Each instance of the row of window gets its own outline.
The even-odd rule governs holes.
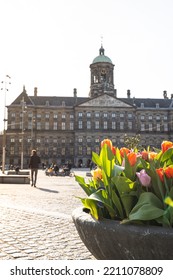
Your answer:
[[[109,129],[115,130],[118,129],[122,130],[126,129],[131,130],[133,129],[133,123],[130,121],[126,122],[128,123],[122,122],[116,122],[114,121],[110,122],[106,121],[100,122],[99,120],[94,122],[94,127],[92,122],[91,121],[87,121],[85,126],[84,127],[84,122],[79,120],[78,123],[78,129],[82,129],[86,128],[88,130],[92,129],[92,128],[97,130],[102,129],[106,130]],[[49,122],[43,122],[45,123],[38,122],[34,125],[30,122],[28,122],[28,127],[26,128],[32,131],[33,129],[42,130],[42,129],[49,130],[51,129],[56,130],[60,129],[63,130],[74,130],[74,122],[69,122],[69,124],[66,124],[66,122],[61,122],[61,127],[58,126],[58,122],[53,122],[53,127],[51,127]],[[146,130],[151,131],[159,131],[161,130],[168,131],[168,123],[162,123],[164,124],[156,123],[157,124],[150,123],[146,124],[141,122],[140,126],[141,126],[140,130],[142,131]],[[16,128],[16,124],[12,122],[10,126],[12,130]],[[18,129],[22,129],[22,123],[21,122]]]
[[[104,117],[102,118],[107,118],[110,116],[113,118],[124,118],[127,114],[127,118],[130,119],[134,116],[133,115],[132,113],[122,113],[114,112],[110,113],[106,112],[93,112],[95,113],[88,112],[84,113],[82,112],[78,112],[78,118],[81,118],[85,116],[88,118],[94,117],[97,118]],[[167,120],[168,119],[167,115],[159,116],[161,115],[149,115],[141,114],[140,117],[141,120],[152,120],[154,119],[159,120],[162,118],[163,120]],[[44,118],[46,119],[50,119],[51,115],[50,113],[44,113]],[[35,117],[32,112],[30,113],[28,113],[28,118],[30,118],[34,119]],[[39,119],[43,118],[43,115],[40,113],[39,112],[36,116],[37,119]],[[66,119],[67,115],[66,113],[62,113],[61,115],[61,119]],[[54,113],[53,115],[53,119],[58,119],[58,113]],[[16,116],[16,113],[11,113],[11,118],[13,118],[13,120]],[[70,114],[69,117],[70,119],[74,119],[74,114]],[[21,119],[23,117],[23,113],[21,111],[20,115]]]

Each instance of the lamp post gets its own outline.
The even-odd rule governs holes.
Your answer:
[[[34,128],[35,122],[35,118],[36,117],[32,116],[31,125],[31,151],[33,149],[34,143]]]
[[[0,82],[5,85],[0,89],[3,90],[4,90],[4,118],[3,120],[4,124],[3,133],[2,154],[2,173],[6,172],[5,171],[5,167],[6,153],[6,123],[7,119],[6,112],[6,92],[8,91],[7,84],[12,84],[9,81],[9,79],[11,79],[9,75],[6,75],[5,80],[5,81]],[[8,82],[7,80],[8,77]]]
[[[22,115],[21,128],[22,132],[21,133],[22,138],[21,141],[21,169],[23,169],[24,153],[24,115],[26,106],[26,102],[24,102],[24,96],[21,103],[22,105]]]

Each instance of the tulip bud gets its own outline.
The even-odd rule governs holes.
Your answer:
[[[138,177],[140,182],[142,185],[142,186],[149,187],[151,182],[151,178],[146,172],[143,168],[141,171],[136,173],[137,177]]]

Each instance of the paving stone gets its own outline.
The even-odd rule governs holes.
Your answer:
[[[31,188],[26,185],[1,184],[0,189],[0,260],[15,259],[32,260],[36,259],[45,260],[53,260],[58,259],[63,260],[67,259],[72,260],[78,259],[89,260],[94,258],[84,245],[80,239],[71,218],[72,211],[77,207],[81,206],[81,202],[75,196],[79,196],[84,197],[85,195],[83,191],[75,181],[75,177],[51,177],[45,176],[44,171],[39,170],[37,189]]]

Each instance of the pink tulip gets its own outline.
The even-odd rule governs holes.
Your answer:
[[[149,187],[151,182],[151,178],[146,172],[143,168],[140,172],[136,172],[137,177],[138,177],[141,184],[146,187]]]

